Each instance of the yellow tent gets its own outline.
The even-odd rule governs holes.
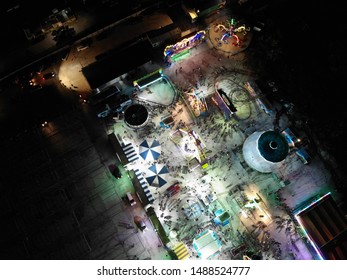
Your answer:
[[[189,254],[188,250],[183,242],[182,242],[178,243],[178,244],[174,246],[173,250],[177,256],[179,260],[184,260],[188,258],[189,258],[190,255]]]

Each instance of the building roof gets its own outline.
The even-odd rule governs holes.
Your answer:
[[[224,2],[226,1],[222,0],[185,0],[183,1],[184,5],[185,5],[190,8],[194,8],[201,11],[209,9],[215,6]]]
[[[140,88],[144,87],[149,84],[161,78],[162,76],[160,71],[158,71],[145,77],[138,80],[137,79],[137,83]]]
[[[216,232],[210,231],[212,230],[209,230],[205,231],[199,235],[194,239],[193,244],[195,248],[198,252],[198,255],[203,259],[207,259],[211,257],[215,254],[220,251],[221,247],[222,247],[220,242],[215,233]]]
[[[152,56],[151,52],[152,48],[150,43],[146,40],[139,43],[136,43],[128,47],[117,51],[113,51],[104,56],[99,60],[83,68],[82,72],[86,78],[91,88],[95,89],[112,80],[130,71],[135,68],[144,64],[152,60]]]
[[[347,258],[347,223],[331,195],[329,193],[297,214],[296,217],[304,228],[310,238],[319,249],[325,259],[334,260],[342,260]]]

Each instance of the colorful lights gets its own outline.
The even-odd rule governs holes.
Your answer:
[[[225,119],[228,120],[230,119],[232,115],[236,113],[237,110],[236,109],[232,104],[230,100],[225,98],[229,98],[227,96],[222,89],[218,89],[214,94],[211,99],[212,101],[223,114]],[[225,102],[227,101],[228,103]],[[229,104],[230,106],[227,105]]]
[[[329,192],[318,199],[317,199],[311,203],[307,206],[300,210],[295,214],[295,217],[299,224],[305,235],[308,239],[312,246],[316,252],[318,256],[321,260],[324,260],[324,258],[321,252],[315,243],[312,239],[302,223],[300,215],[302,213],[308,209],[312,207],[332,193]]]
[[[208,159],[205,152],[206,145],[202,141],[201,137],[195,132],[191,130],[183,129],[178,129],[171,134],[171,139],[181,151],[183,156],[189,163],[191,170],[199,166],[205,166],[202,168],[208,168]],[[193,164],[194,166],[190,165]]]
[[[162,70],[161,68],[149,74],[148,74],[141,78],[132,82],[134,86],[139,88],[140,89],[147,87],[152,84],[156,82],[161,80],[163,77]]]
[[[261,94],[261,93],[257,86],[254,82],[249,81],[245,83],[245,86],[247,90],[252,97],[256,97]]]
[[[198,32],[194,35],[188,38],[184,38],[184,39],[176,43],[177,44],[167,46],[164,50],[164,54],[165,60],[170,61],[168,62],[175,61],[176,61],[182,52],[186,51],[196,46],[202,42],[205,38],[205,34],[206,32],[202,30]],[[183,54],[187,55],[187,51]]]
[[[245,25],[241,25],[241,26],[235,29],[234,28],[234,32],[241,33],[242,31],[243,35],[248,35],[246,34],[250,31],[250,27],[246,27]]]
[[[255,82],[252,82],[250,81],[245,83],[245,87],[251,96],[254,97],[257,104],[261,109],[265,111],[266,114],[270,115],[273,113],[272,106],[268,100],[265,96],[262,96],[262,92],[261,91]]]
[[[173,62],[181,60],[189,56],[190,54],[188,49],[187,49],[183,51],[182,52],[175,55],[171,58]]]
[[[329,191],[328,193],[319,198],[320,199],[315,200],[307,206],[300,210],[295,214],[295,216],[299,215],[306,210],[316,204],[320,201],[327,197],[328,196],[332,194]]]
[[[235,39],[232,41],[232,45],[240,47],[241,43],[241,41],[239,37],[236,33],[240,33],[242,32],[244,36],[250,31],[250,27],[246,27],[244,24],[234,29],[234,25],[236,25],[235,20],[231,18],[230,22],[227,22],[229,26],[226,26],[222,24],[216,24],[215,28],[214,29],[215,33],[217,33],[221,31],[225,33],[221,36],[221,39],[216,38],[220,43],[222,42],[226,44],[228,43],[228,39],[230,38]]]
[[[190,90],[183,92],[184,98],[189,105],[193,112],[195,118],[196,117],[207,115],[208,110],[207,105],[207,104],[204,97],[203,96],[203,92],[197,92],[195,88],[191,88]]]
[[[320,251],[316,245],[310,237],[308,233],[305,229],[305,228],[301,222],[300,217],[299,218],[296,214],[295,217],[304,233],[306,237],[307,237],[311,244],[314,249],[321,260],[325,260],[324,259],[321,252]]]

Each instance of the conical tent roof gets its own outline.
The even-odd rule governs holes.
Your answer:
[[[164,165],[160,164],[157,164],[153,165],[148,168],[146,179],[149,185],[154,186],[161,187],[167,183],[166,178],[166,176],[169,172],[168,168]]]
[[[139,155],[145,160],[156,160],[159,156],[161,152],[161,146],[159,142],[160,141],[154,140],[150,143],[146,140],[144,140],[139,146]]]

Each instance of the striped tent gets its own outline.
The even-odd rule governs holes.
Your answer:
[[[136,161],[138,158],[139,160],[138,154],[136,152],[134,147],[132,143],[129,143],[122,147],[122,148],[127,158],[130,163]]]
[[[166,178],[169,173],[169,171],[167,167],[165,165],[161,164],[154,164],[148,168],[146,175],[146,179],[149,185],[151,186],[160,187],[164,186],[167,182]]]
[[[154,200],[154,198],[150,191],[148,187],[148,183],[147,182],[144,178],[140,170],[136,169],[137,170],[134,170],[136,177],[137,177],[140,184],[149,202],[152,203]]]
[[[183,242],[181,242],[174,246],[173,250],[179,260],[184,260],[190,257],[189,251],[188,250]]]

